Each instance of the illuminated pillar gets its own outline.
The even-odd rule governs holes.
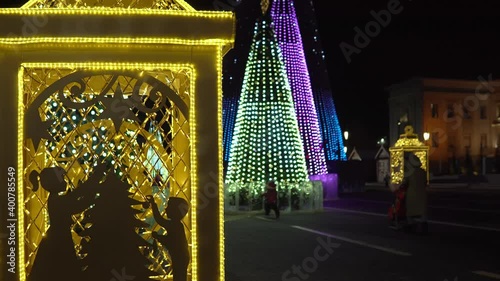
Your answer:
[[[0,169],[11,172],[8,177],[15,185],[10,196],[6,191],[0,194],[2,202],[9,200],[15,203],[10,213],[0,212],[0,220],[15,223],[16,245],[0,244],[0,252],[5,257],[9,255],[13,246],[16,259],[11,272],[2,270],[1,281],[49,280],[60,281],[86,276],[84,280],[110,280],[119,276],[134,276],[134,280],[171,280],[173,275],[172,246],[161,237],[168,231],[170,237],[188,249],[182,259],[187,260],[187,267],[176,272],[187,275],[187,280],[224,280],[224,243],[222,153],[222,59],[234,42],[234,14],[230,12],[197,11],[182,0],[125,0],[109,1],[87,0],[32,0],[20,8],[0,10],[0,83],[3,87],[0,111],[4,134],[0,148]],[[171,192],[167,204],[159,198],[166,185],[155,190],[152,186],[158,168],[148,163],[152,150],[167,171]],[[161,218],[153,216],[154,205],[148,203],[151,195],[163,217],[180,220],[182,227],[179,231],[168,230]],[[169,212],[167,207],[177,203],[182,207]]]

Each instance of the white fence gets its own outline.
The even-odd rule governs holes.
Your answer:
[[[323,209],[323,187],[321,181],[308,181],[301,183],[277,183],[278,199],[278,203],[280,210],[284,211],[305,210],[309,210],[314,211]],[[248,211],[256,211],[264,209],[264,199],[262,195],[265,191],[266,186],[266,182],[254,182],[245,184],[231,184],[225,185],[225,212]]]

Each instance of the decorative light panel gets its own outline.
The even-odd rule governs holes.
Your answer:
[[[186,260],[191,258],[192,237],[195,224],[191,217],[190,148],[189,110],[191,95],[190,84],[195,74],[190,66],[167,66],[163,68],[111,70],[82,65],[68,68],[71,64],[41,64],[23,64],[19,76],[21,109],[20,119],[26,120],[23,147],[28,187],[23,194],[24,214],[24,255],[28,280],[44,279],[45,274],[73,274],[89,280],[100,280],[119,265],[125,266],[128,274],[142,279],[154,276],[163,279],[173,275],[171,242],[154,237],[165,237],[168,230],[153,214],[155,208],[165,217],[168,205],[178,205],[184,208],[179,215],[183,232],[177,243],[181,244],[185,240]],[[77,255],[78,268],[71,263],[72,252]],[[148,195],[156,202],[157,208],[148,203]],[[60,248],[59,255],[53,256],[54,251],[50,247]],[[185,265],[186,274],[191,275],[190,264]],[[65,193],[57,195],[55,186]],[[67,236],[63,230],[65,224],[68,228]]]

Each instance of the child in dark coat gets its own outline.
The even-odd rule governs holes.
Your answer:
[[[278,194],[276,189],[276,185],[274,182],[270,181],[269,183],[268,181],[266,188],[267,188],[266,192],[261,195],[265,198],[265,215],[269,215],[271,209],[273,210],[277,219],[279,218],[280,214],[280,212],[278,206]]]

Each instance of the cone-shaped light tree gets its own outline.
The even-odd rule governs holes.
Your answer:
[[[339,121],[336,112],[335,106],[331,92],[327,89],[318,88],[314,90],[315,99],[315,103],[317,107],[318,115],[320,123],[323,141],[322,147],[325,152],[326,159],[332,161],[347,161],[347,156],[344,150],[344,144],[343,137]]]
[[[334,101],[335,96],[332,92],[330,81],[325,61],[325,57],[316,19],[316,13],[313,1],[298,1],[294,3],[296,10],[301,12],[298,15],[298,20],[303,40],[303,44],[306,60],[308,67],[315,104],[318,114],[318,118],[321,130],[321,134],[323,141],[323,148],[325,155],[327,161],[346,161],[347,157],[344,148],[343,134],[337,114]]]
[[[293,102],[292,94],[279,45],[274,33],[271,18],[265,6],[263,9],[263,15],[256,21],[253,41],[251,46],[244,77],[242,91],[240,97],[230,154],[226,179],[226,183],[247,183],[251,182],[273,180],[277,182],[301,182],[306,181],[308,176],[306,162]]]
[[[308,70],[303,49],[302,39],[294,6],[293,0],[273,0],[271,8],[271,14],[276,34],[283,56],[293,96],[294,104],[302,140],[304,147],[309,175],[318,175],[327,173],[327,169],[325,156],[322,145],[321,133]]]

